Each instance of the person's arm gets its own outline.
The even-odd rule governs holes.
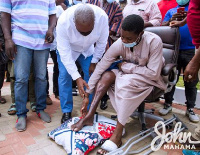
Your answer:
[[[89,89],[86,89],[86,92],[89,94],[91,94],[94,90],[97,83],[101,77],[101,76],[104,72],[105,71],[109,68],[114,61],[116,61],[117,57],[121,55],[122,55],[122,46],[121,39],[119,39],[115,42],[114,42],[104,55],[100,62],[97,65],[93,73],[90,78],[88,83],[89,87]]]
[[[164,20],[163,18],[162,26],[169,26],[169,24],[171,20],[172,14],[171,16],[170,9],[165,15]]]
[[[60,40],[58,41],[57,42],[57,49],[59,53],[61,60],[66,69],[71,76],[73,80],[75,80],[79,78],[80,76],[81,78],[81,76],[78,71],[77,67],[74,60],[73,61],[71,46],[70,48],[69,37],[67,35],[67,30],[63,28],[64,26],[64,25],[59,23],[59,19],[57,25],[56,30],[57,36],[57,40]]]
[[[151,9],[149,16],[149,21],[145,23],[145,27],[158,26],[160,26],[162,21],[162,16],[160,11],[157,5],[158,4],[156,4],[152,2]]]
[[[108,22],[108,18],[104,18],[106,19],[102,22],[102,26],[100,27],[102,27],[101,31],[100,35],[101,34],[99,38],[96,43],[95,49],[92,60],[91,59],[91,63],[89,69],[89,75],[91,75],[93,73],[96,66],[96,64],[102,57],[105,51],[106,46],[108,37],[109,35],[109,29]]]
[[[91,63],[97,63],[102,57],[105,51],[106,46],[108,37],[109,35],[108,17],[105,17],[101,24],[103,24],[99,27],[101,27],[101,31],[100,34],[101,34],[98,40],[97,40],[93,56]]]
[[[10,13],[2,12],[1,13],[2,22],[1,24],[4,35],[5,43],[5,50],[7,55],[9,59],[13,60],[15,56],[16,52],[17,54],[17,49],[12,39],[11,30],[11,17]]]
[[[56,7],[55,0],[50,0],[49,5],[49,24],[48,29],[46,33],[45,39],[45,43],[52,43],[54,39],[54,37],[53,32],[56,25],[57,20],[56,15]]]
[[[159,78],[161,74],[161,70],[163,66],[163,60],[162,58],[163,54],[162,52],[163,46],[162,42],[160,38],[157,38],[151,43],[150,48],[149,59],[147,65],[145,66],[141,66],[131,63],[123,63],[121,67],[121,68],[124,73],[131,74],[138,74],[143,76],[148,79],[155,81]]]
[[[192,59],[187,66],[184,72],[184,81],[190,82],[196,80],[197,76],[198,76],[198,72],[200,67],[200,47],[199,47],[196,52],[196,53]],[[189,75],[193,76],[191,77],[193,78],[188,78]]]
[[[181,21],[171,21],[169,25],[171,27],[180,27],[184,26],[187,22],[187,17],[186,17]]]

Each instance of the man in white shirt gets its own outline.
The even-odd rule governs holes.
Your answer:
[[[57,34],[57,47],[58,53],[59,75],[59,89],[60,95],[61,107],[63,114],[61,121],[61,123],[65,122],[67,119],[71,118],[71,113],[73,108],[72,89],[72,79],[76,81],[78,88],[80,94],[82,98],[89,98],[91,104],[92,96],[87,96],[85,92],[84,87],[88,87],[87,83],[89,79],[90,74],[94,71],[96,64],[101,58],[105,50],[109,33],[108,17],[104,11],[100,8],[94,5],[88,4],[78,4],[67,9],[60,17],[58,21],[56,30]],[[79,63],[84,73],[84,81],[81,77],[76,66],[75,61]]]

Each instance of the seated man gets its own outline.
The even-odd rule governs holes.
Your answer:
[[[97,65],[95,70],[89,80],[89,89],[86,90],[87,93],[84,99],[81,111],[84,118],[77,123],[72,126],[72,130],[77,131],[81,129],[85,125],[92,125],[93,121],[93,117],[99,102],[107,90],[112,104],[117,114],[118,119],[116,128],[113,134],[109,140],[107,140],[98,152],[102,154],[115,149],[121,144],[122,132],[125,125],[129,117],[137,108],[141,103],[151,92],[154,86],[155,86],[165,91],[166,86],[161,76],[161,70],[164,64],[163,55],[162,51],[163,45],[161,39],[155,34],[148,32],[143,32],[144,26],[144,21],[140,16],[136,15],[128,15],[124,20],[122,24],[121,38],[120,38],[113,44],[111,46],[105,54],[102,59]],[[113,69],[110,71],[106,71],[111,65],[120,55],[123,59],[123,63],[118,63],[118,69]],[[86,115],[87,106],[88,102],[88,97],[94,90],[95,88],[94,97],[91,106],[88,113]],[[114,146],[111,149],[110,146]]]

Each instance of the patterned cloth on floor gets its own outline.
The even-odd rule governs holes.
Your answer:
[[[72,131],[71,129],[71,125],[77,122],[81,119],[78,117],[74,117],[70,119],[64,123],[59,127],[49,133],[48,136],[54,140],[58,144],[63,146],[66,151],[68,155],[85,155],[87,154],[100,144],[101,144],[107,139],[111,137],[116,127],[117,122],[115,121],[100,115],[95,115],[94,117],[94,121],[93,126],[84,126],[80,131],[76,132]]]

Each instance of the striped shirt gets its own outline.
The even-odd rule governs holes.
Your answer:
[[[122,10],[119,4],[116,2],[115,1],[110,4],[108,3],[103,4],[103,0],[88,0],[88,3],[99,6],[100,7],[105,11],[108,16],[109,20],[109,31],[112,31],[116,33],[116,34],[120,34],[120,32],[122,21],[123,16],[122,14]],[[106,46],[106,50],[113,44],[114,40],[112,40],[109,36],[108,41]]]
[[[120,32],[120,27],[123,16],[122,15],[122,9],[121,9],[119,4],[116,2],[111,3],[111,4],[107,3],[106,2],[104,7],[103,5],[102,7],[101,0],[88,0],[88,3],[99,6],[100,7],[105,11],[108,16],[109,20],[109,30],[115,32],[119,34]]]
[[[44,43],[45,39],[46,31],[47,33],[48,27],[49,15],[56,14],[56,11],[55,0],[0,0],[0,11],[5,12],[11,14],[11,24],[12,38],[15,44],[18,45],[31,49],[38,50],[42,50],[50,48],[50,44],[48,43]]]

